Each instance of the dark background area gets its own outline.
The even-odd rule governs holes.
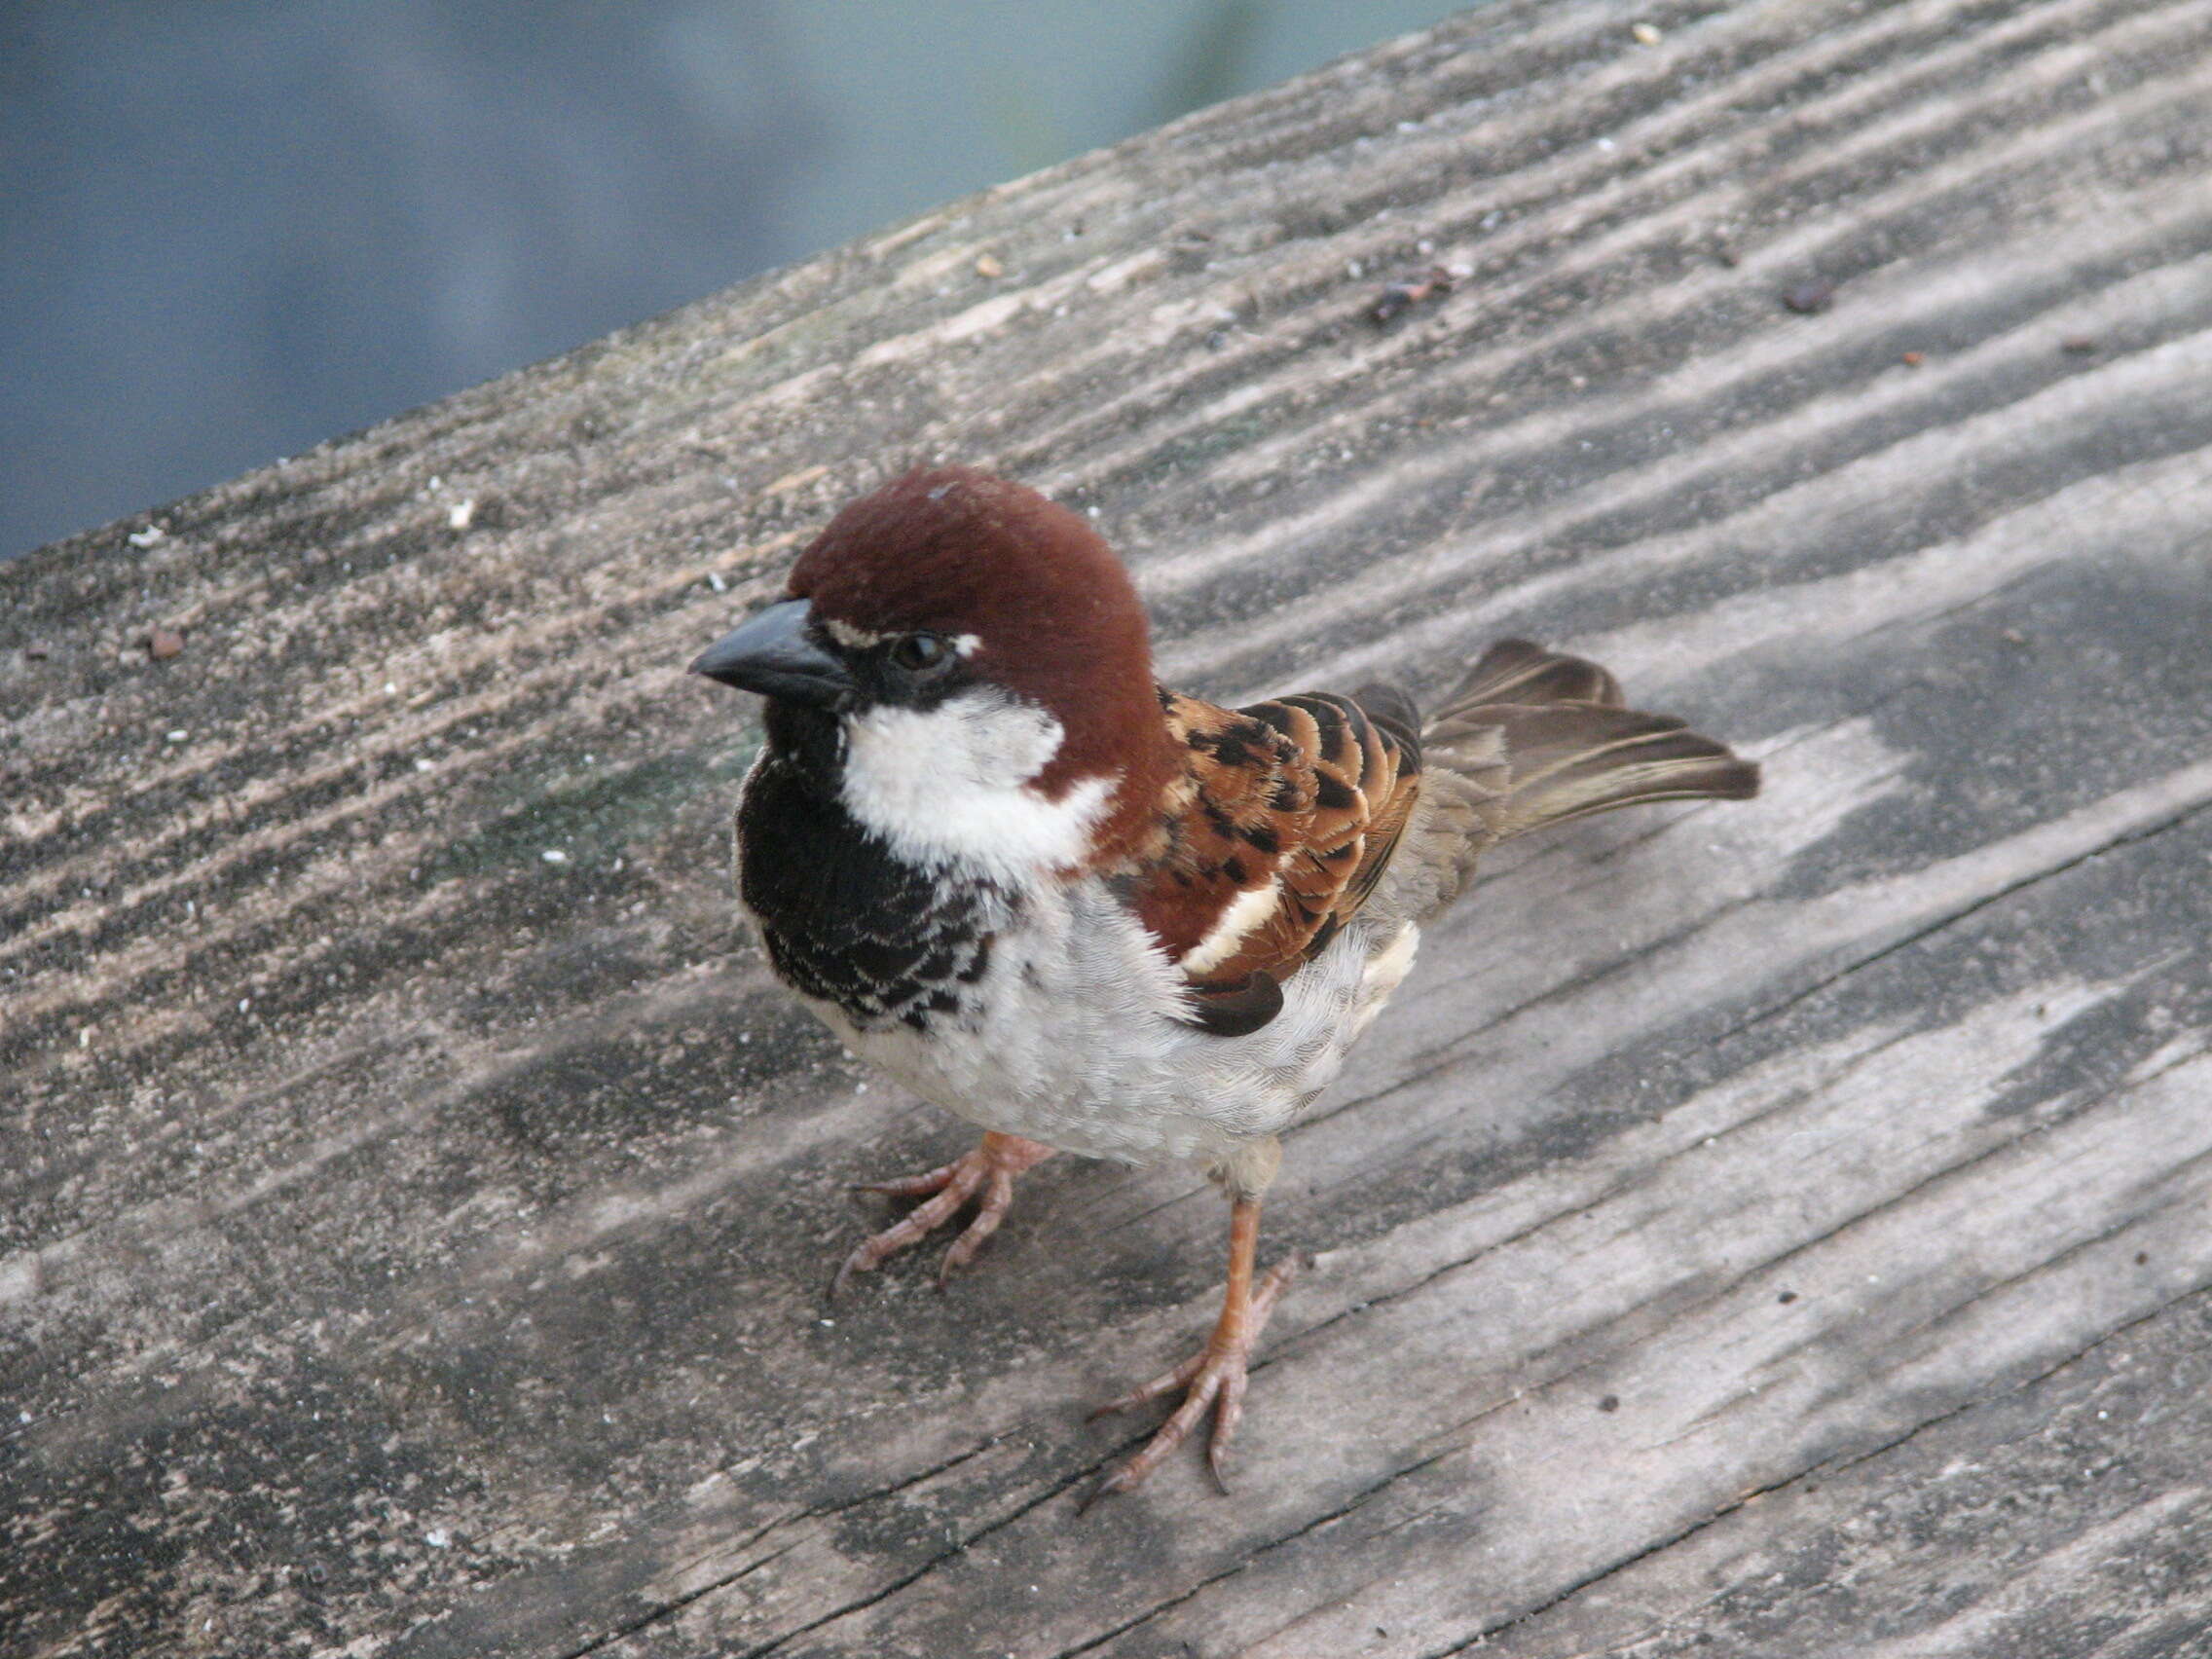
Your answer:
[[[0,558],[159,502],[570,347],[993,181],[1018,174],[1448,15],[1453,0],[380,0],[131,4],[23,0],[0,8]]]

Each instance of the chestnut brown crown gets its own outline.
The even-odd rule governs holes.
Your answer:
[[[1054,799],[1079,779],[1121,774],[1115,808],[1096,840],[1103,846],[1127,842],[1139,831],[1176,765],[1153,681],[1148,623],[1142,604],[1121,560],[1086,519],[1028,488],[971,466],[918,468],[844,507],[797,560],[787,582],[790,596],[807,600],[818,624],[887,636],[924,631],[966,643],[967,672],[1046,709],[1063,727],[1063,743],[1036,786]]]

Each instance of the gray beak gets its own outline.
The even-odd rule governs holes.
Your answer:
[[[773,698],[835,708],[849,698],[855,687],[845,665],[816,644],[809,633],[810,604],[802,598],[771,604],[716,643],[690,664],[690,671],[733,686]]]

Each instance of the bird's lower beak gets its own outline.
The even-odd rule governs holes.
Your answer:
[[[804,599],[792,599],[768,606],[712,645],[689,665],[691,671],[730,685],[770,697],[835,708],[849,698],[855,687],[845,664],[816,644],[809,631],[810,604]]]

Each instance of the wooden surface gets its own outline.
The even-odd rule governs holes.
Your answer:
[[[179,504],[0,569],[0,1651],[9,1654],[1112,1656],[1984,1655],[2033,1659],[2205,1652],[2212,1628],[2212,27],[2199,1],[1604,6],[1526,0],[1041,174]],[[1316,1256],[1266,1338],[1230,1501],[1184,1456],[1140,1494],[1076,1518],[1077,1494],[1145,1430],[1084,1410],[1181,1351],[1212,1313],[1224,1215],[1195,1176],[1058,1161],[1035,1173],[980,1267],[940,1299],[918,1259],[826,1307],[829,1269],[867,1223],[838,1185],[940,1157],[966,1132],[858,1071],[772,988],[728,902],[723,825],[756,732],[682,664],[755,601],[839,500],[932,457],[992,463],[1089,509],[1139,569],[1174,682],[1230,696],[1393,671],[1432,693],[1488,639],[1519,631],[1602,657],[1635,693],[1765,757],[1760,802],[1595,821],[1510,856],[1440,930],[1351,1077],[1292,1140],[1263,1248]],[[1466,269],[1455,291],[1376,325],[1382,284],[1438,262]]]

